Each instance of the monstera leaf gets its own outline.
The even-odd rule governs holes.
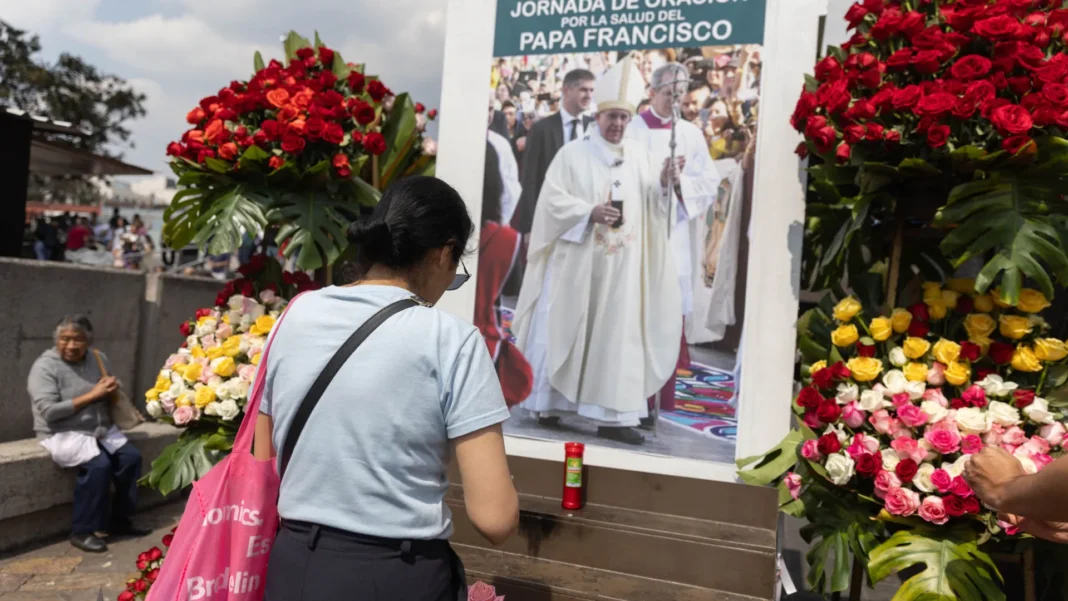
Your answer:
[[[408,93],[403,93],[396,97],[393,107],[383,124],[382,134],[386,141],[387,151],[379,158],[379,188],[384,189],[405,171],[411,152],[419,138],[416,128],[416,119],[414,105]]]
[[[237,186],[227,191],[211,203],[198,218],[196,224],[197,232],[193,242],[206,250],[208,254],[220,254],[230,252],[240,246],[243,234],[247,233],[251,236],[259,235],[267,223],[262,204],[241,187]]]
[[[168,446],[152,463],[151,471],[142,478],[140,483],[156,490],[166,496],[174,491],[184,489],[207,473],[221,457],[206,447],[209,438],[194,430],[187,430],[180,435],[177,442]]]
[[[875,548],[883,527],[879,522],[873,521],[863,508],[843,502],[840,491],[833,485],[820,478],[816,478],[805,494],[805,514],[809,522],[801,530],[802,538],[811,545],[805,559],[811,565],[807,580],[812,591],[842,592],[849,588],[853,559],[859,560],[862,565],[867,563],[869,555]]]
[[[803,434],[795,430],[785,437],[779,445],[764,455],[740,459],[736,463],[739,468],[756,463],[754,467],[739,471],[738,476],[748,484],[763,486],[767,485],[781,477],[798,462],[798,448],[804,440]]]
[[[990,557],[979,549],[975,533],[969,530],[937,530],[930,527],[899,531],[870,553],[869,573],[874,582],[878,582],[897,572],[923,566],[923,570],[905,581],[891,601],[1004,601],[1005,595],[1000,587],[1002,578]]]
[[[950,193],[947,204],[940,209],[934,225],[954,228],[941,243],[941,250],[957,267],[972,257],[993,253],[976,279],[977,291],[984,292],[1000,278],[1000,291],[1006,301],[1015,304],[1025,276],[1031,278],[1048,298],[1054,295],[1054,281],[1063,284],[1068,283],[1068,258],[1062,234],[1054,224],[1057,218],[1068,213],[1068,202],[1062,194],[1068,181],[1063,174],[1068,168],[1068,141],[1046,141],[1034,168],[1020,171],[997,170],[988,178],[957,185]]]
[[[295,253],[297,266],[303,270],[313,270],[333,263],[342,253],[347,245],[346,229],[350,223],[358,218],[360,206],[373,206],[378,202],[379,192],[358,178],[353,178],[352,182],[356,201],[346,199],[347,195],[306,193],[287,193],[280,195],[274,203],[268,217],[272,223],[282,223],[276,238],[280,244],[285,243],[284,255],[291,258]]]

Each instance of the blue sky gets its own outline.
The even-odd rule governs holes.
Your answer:
[[[292,29],[310,38],[316,29],[325,43],[341,52],[347,61],[367,63],[368,72],[380,75],[395,92],[407,91],[430,108],[439,104],[445,13],[444,0],[0,0],[0,19],[40,35],[45,59],[52,60],[62,52],[74,53],[108,73],[122,76],[147,96],[147,117],[129,123],[136,147],[122,149],[128,162],[159,172],[165,171],[165,145],[185,131],[184,116],[201,97],[212,94],[233,79],[246,79],[251,73],[253,52],[260,49],[266,58],[282,56],[280,36]]]

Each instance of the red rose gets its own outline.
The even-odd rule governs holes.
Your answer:
[[[974,343],[967,341],[962,341],[960,344],[961,348],[960,353],[961,357],[970,361],[977,361],[981,353],[981,347]]]
[[[166,154],[169,156],[180,156],[184,153],[185,149],[180,143],[176,142],[171,142],[167,147]]]
[[[981,509],[981,506],[979,501],[976,497],[972,496],[967,498],[963,500],[963,507],[966,514],[971,515],[975,515],[979,513]]]
[[[197,158],[197,162],[202,164],[205,163],[207,158],[214,158],[216,155],[215,151],[210,149],[203,149],[198,152]]]
[[[161,558],[163,554],[161,550],[157,547],[153,547],[147,551],[147,555],[150,561],[155,561]]]
[[[1050,106],[1043,106],[1032,110],[1032,116],[1036,126],[1039,127],[1044,127],[1056,124],[1062,111],[1060,109]]]
[[[866,139],[870,141],[878,141],[884,139],[886,134],[885,128],[877,123],[869,122],[866,129]]]
[[[847,82],[843,80],[837,80],[837,81],[825,83],[820,86],[816,93],[818,104],[824,108],[829,114],[836,114],[841,112],[848,108],[851,98],[848,88]]]
[[[799,98],[790,121],[792,126],[798,131],[804,131],[803,129],[807,119],[811,116],[819,105],[815,94],[808,92],[803,92]]]
[[[895,472],[902,483],[907,483],[912,481],[916,474],[918,469],[918,466],[916,462],[910,458],[905,458],[900,461],[895,468]]]
[[[860,99],[855,102],[845,113],[846,118],[853,121],[868,120],[874,118],[877,112],[877,108],[873,102],[867,99]]]
[[[974,302],[971,297],[964,296],[959,299],[956,307],[954,308],[956,312],[962,315],[966,315],[972,312],[974,308]]]
[[[1004,134],[1015,135],[1025,134],[1030,131],[1033,126],[1033,121],[1029,112],[1021,106],[1012,104],[997,107],[991,112],[991,120],[997,129]]]
[[[162,544],[168,548],[171,544],[173,540],[173,534],[166,534],[162,539]]]
[[[920,74],[932,74],[937,72],[941,69],[943,60],[942,53],[938,50],[924,50],[917,53],[912,57],[911,64]]]
[[[893,53],[886,61],[886,65],[891,69],[900,70],[908,67],[911,63],[913,55],[913,51],[909,48],[903,48]]]
[[[237,157],[239,153],[238,146],[232,142],[223,143],[219,148],[219,158],[226,160],[231,161]]]
[[[821,390],[827,390],[832,386],[834,377],[832,372],[827,367],[811,375],[812,383]]]
[[[925,27],[926,17],[922,12],[916,11],[912,11],[905,14],[900,26],[900,32],[905,36],[910,38],[915,36],[922,32]]]
[[[951,132],[949,126],[943,124],[931,127],[927,132],[927,143],[933,148],[940,148],[946,145],[948,141]]]
[[[845,16],[845,18],[849,24],[849,29],[853,29],[857,27],[869,13],[865,8],[858,3],[854,3],[848,10]]]
[[[363,94],[365,83],[365,76],[359,72],[354,70],[350,72],[347,81],[348,85],[354,94]]]
[[[951,75],[955,78],[966,81],[978,79],[985,76],[992,69],[992,62],[985,57],[977,55],[969,55],[958,59],[950,69]]]
[[[801,159],[806,159],[809,153],[807,144],[801,141],[795,149],[795,154]]]
[[[1052,62],[1034,70],[1034,77],[1044,84],[1059,83],[1063,83],[1068,72],[1068,66],[1061,62],[1056,63]]]
[[[961,98],[951,111],[954,116],[960,119],[969,119],[974,115],[978,107],[978,105],[976,101],[966,98]]]
[[[298,154],[305,148],[306,142],[302,137],[289,133],[288,133],[283,136],[281,146],[282,150],[288,153],[294,154]]]
[[[371,81],[368,85],[368,94],[375,102],[379,102],[386,96],[390,94],[390,90],[379,80],[376,79]]]
[[[1000,342],[993,342],[990,346],[988,353],[992,360],[998,364],[1006,364],[1011,361],[1014,351],[1013,346],[1009,344]]]
[[[960,398],[955,398],[950,401],[950,407],[953,409],[961,409],[970,406]]]
[[[981,37],[990,40],[1006,40],[1013,39],[1018,35],[1020,22],[1016,18],[1006,15],[1001,15],[979,20],[972,27],[972,32]]]
[[[867,477],[873,477],[881,467],[881,460],[877,462],[875,455],[868,453],[864,453],[858,457],[856,463],[856,472],[861,475]]]
[[[145,575],[145,579],[149,582],[154,582],[158,577],[160,572],[159,568],[154,568]]]
[[[882,84],[882,74],[885,70],[885,65],[880,65],[879,67],[866,70],[855,77],[855,84],[872,89],[876,89]]]
[[[1032,86],[1031,78],[1027,76],[1019,76],[1015,77],[1012,77],[1008,79],[1009,86],[1012,91],[1018,95],[1022,95],[1025,94],[1031,90]]]
[[[315,51],[310,48],[301,48],[296,51],[296,56],[302,61],[306,60],[315,56]]]
[[[1068,86],[1058,83],[1051,83],[1045,85],[1042,90],[1042,97],[1048,102],[1059,108],[1063,109],[1068,108]]]
[[[1034,141],[1027,135],[1018,135],[1005,138],[1002,142],[1002,148],[1007,152],[1013,155],[1015,155],[1021,152]]]
[[[900,32],[903,19],[901,12],[896,9],[887,9],[880,17],[875,24],[870,28],[869,33],[875,40],[883,41]]]
[[[333,144],[341,144],[344,140],[344,132],[340,124],[336,123],[329,123],[323,133],[321,138],[326,142]]]
[[[920,302],[909,306],[907,310],[910,312],[914,319],[924,321],[929,321],[930,317],[927,307],[924,303]]]
[[[268,164],[271,169],[279,169],[285,165],[285,160],[278,156],[272,156],[269,161]]]
[[[323,133],[327,126],[326,122],[321,117],[311,117],[306,120],[304,127],[304,133],[310,139],[314,140],[322,137]]]
[[[810,136],[816,146],[819,153],[824,154],[828,152],[833,148],[837,138],[837,134],[833,127],[829,126],[824,126],[813,132]]]
[[[841,408],[833,398],[823,401],[817,410],[817,417],[824,423],[834,423],[840,419],[842,412]]]
[[[952,29],[959,31],[966,31],[971,29],[977,14],[974,8],[959,8],[959,5],[951,5],[944,7],[940,7],[943,17]]]
[[[116,601],[135,601],[136,596],[135,593],[129,590],[126,590],[119,594]]]
[[[324,67],[331,68],[333,64],[334,60],[334,54],[335,54],[333,50],[325,47],[319,47],[319,59]]]
[[[824,455],[830,455],[841,450],[841,444],[836,434],[830,433],[819,438],[817,445],[820,452]]]
[[[144,592],[148,587],[148,583],[142,578],[134,582],[133,587],[135,591],[140,592]]]
[[[332,164],[340,177],[345,178],[349,177],[351,174],[351,169],[348,157],[345,154],[339,153],[333,157]]]
[[[797,401],[798,406],[804,408],[817,408],[824,400],[822,396],[814,386],[807,386],[802,388],[798,396]]]
[[[201,107],[196,107],[188,113],[186,118],[188,123],[193,125],[197,125],[206,117],[206,113]]]
[[[281,124],[276,120],[269,120],[262,121],[261,127],[268,140],[275,141],[281,137],[282,131]]]
[[[863,357],[875,357],[876,347],[873,345],[866,345],[862,343],[858,343],[857,346],[858,356]]]
[[[892,98],[892,105],[895,110],[900,110],[914,107],[920,101],[923,96],[923,88],[917,85],[910,85],[906,87],[895,91]]]
[[[850,369],[843,362],[839,361],[827,368],[835,380],[843,380],[852,376]]]
[[[1030,405],[1034,402],[1036,396],[1034,391],[1018,389],[1013,392],[1015,404],[1018,408],[1022,409]]]
[[[422,114],[425,110],[425,106],[421,103],[416,103],[414,107],[414,110],[416,114]]]
[[[954,108],[958,101],[957,96],[943,92],[936,92],[923,97],[917,104],[915,111],[917,115],[926,116],[940,117],[947,114]]]
[[[1035,45],[1043,49],[1047,48],[1052,41],[1051,28],[1042,28],[1036,31],[1033,41]]]
[[[959,497],[948,495],[943,498],[943,504],[947,515],[951,517],[960,517],[966,514],[964,507],[963,500]]]
[[[366,135],[363,140],[363,145],[366,150],[373,155],[380,155],[386,151],[386,142],[383,136],[379,133],[375,132],[371,132]]]
[[[930,331],[929,325],[925,322],[917,320],[913,320],[909,325],[908,332],[909,336],[921,338],[925,337]]]
[[[866,131],[865,126],[858,124],[847,125],[843,130],[843,136],[845,141],[849,144],[855,144],[863,139],[864,139]]]
[[[353,116],[360,125],[367,125],[373,122],[376,117],[376,112],[373,106],[365,102],[359,101],[358,102],[353,110]]]
[[[438,113],[437,109],[433,109],[428,112],[427,116],[429,120],[435,120],[438,114]]]
[[[224,292],[221,292],[216,296],[215,303],[216,306],[225,306],[229,299],[230,295]]]
[[[830,82],[843,78],[845,73],[840,62],[834,56],[828,56],[817,63],[814,73],[817,80],[821,82]]]

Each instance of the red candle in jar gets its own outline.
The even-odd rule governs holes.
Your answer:
[[[565,460],[564,481],[562,499],[562,508],[572,510],[577,510],[583,507],[582,493],[584,484],[583,479],[583,467],[584,443],[565,443]]]

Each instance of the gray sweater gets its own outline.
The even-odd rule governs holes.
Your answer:
[[[98,438],[102,437],[111,426],[108,401],[101,400],[76,411],[73,404],[74,399],[89,392],[102,376],[91,350],[80,364],[69,364],[62,359],[56,349],[50,348],[41,354],[33,364],[28,378],[27,387],[32,403],[32,411],[34,419],[34,429],[39,438],[46,438],[55,433],[69,431],[82,432]],[[105,367],[111,374],[111,366],[106,356],[101,353]]]

